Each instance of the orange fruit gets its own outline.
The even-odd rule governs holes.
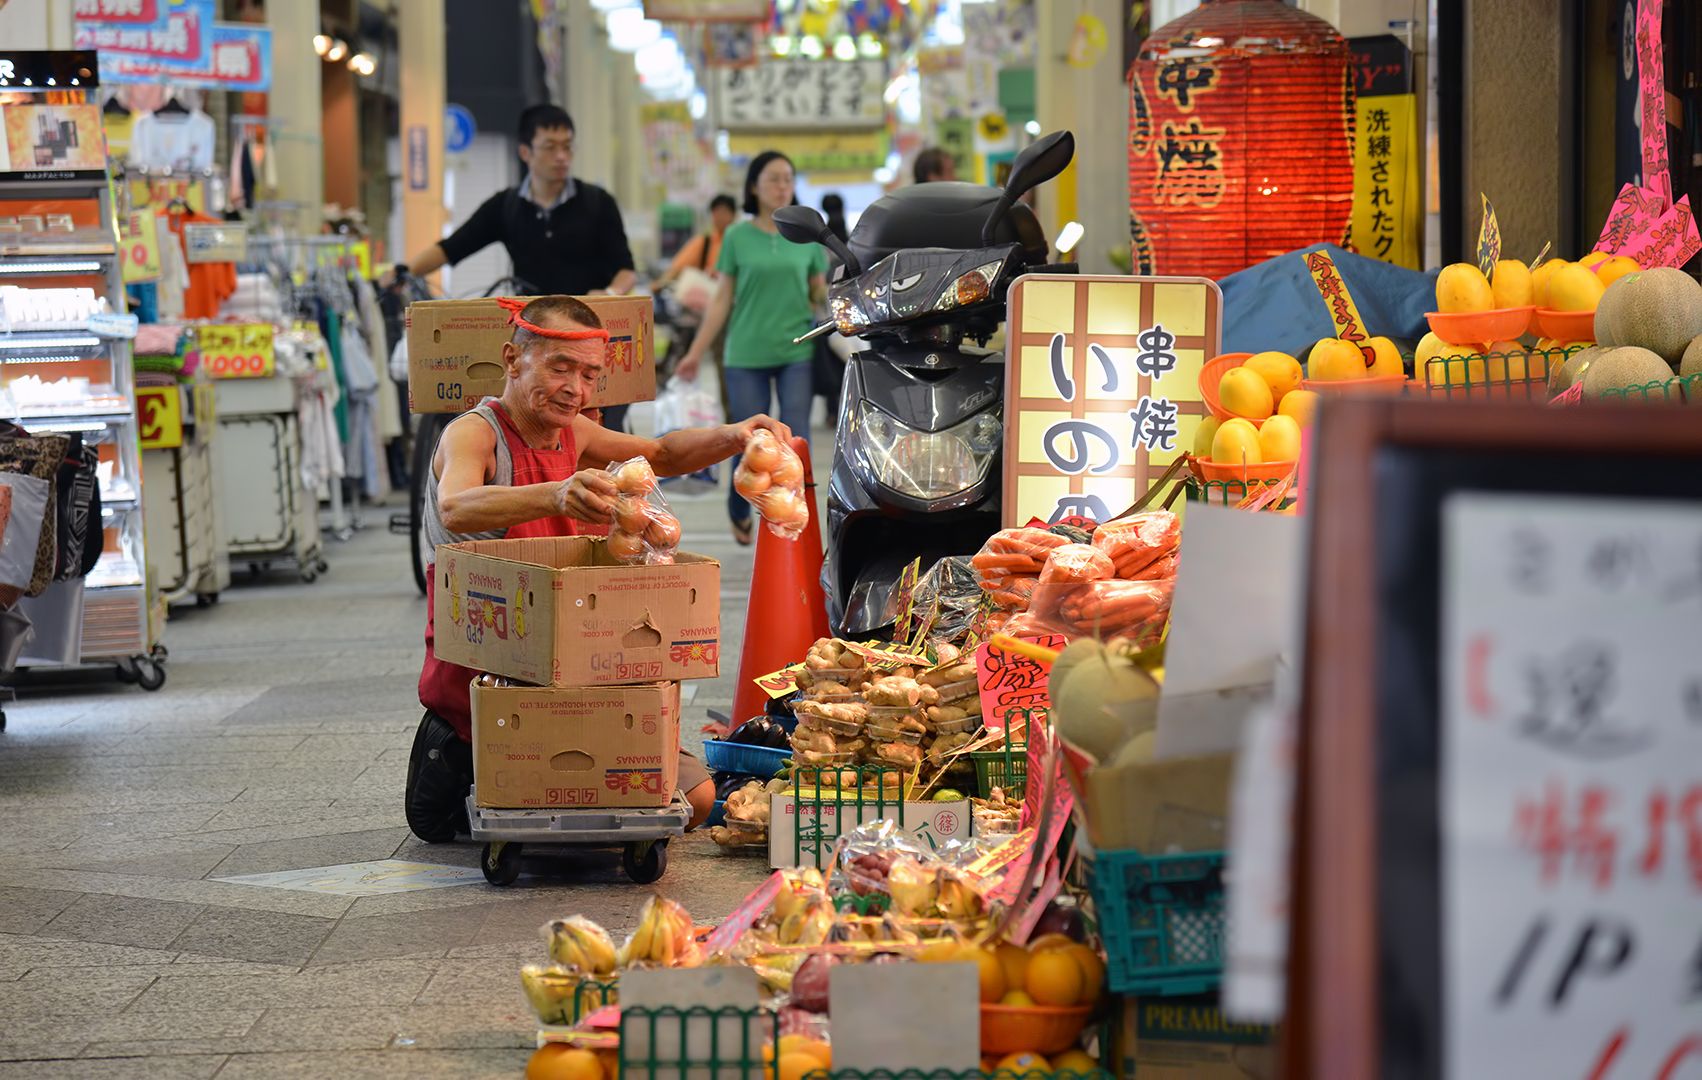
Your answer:
[[[795,1033],[780,1037],[778,1049],[781,1055],[792,1053],[808,1054],[820,1062],[822,1068],[831,1068],[831,1048],[827,1043],[807,1035]]]
[[[979,968],[980,1000],[984,1002],[998,1002],[1007,990],[1005,971],[998,957],[986,949],[973,945],[966,945],[961,950],[957,959],[964,962],[975,962]]]
[[[1054,949],[1063,948],[1079,943],[1076,940],[1063,933],[1049,933],[1035,938],[1028,944],[1027,948],[1030,955]]]
[[[1100,998],[1105,978],[1105,967],[1104,962],[1093,948],[1083,944],[1076,944],[1063,950],[1075,959],[1082,973],[1083,979],[1082,1004],[1093,1004]]]
[[[1015,1052],[998,1061],[993,1071],[1002,1072],[1007,1071],[1024,1077],[1037,1075],[1043,1078],[1052,1071],[1049,1062],[1039,1054],[1028,1052]]]
[[[1025,992],[1019,989],[1014,989],[1009,991],[1000,999],[999,1004],[1003,1006],[1016,1007],[1032,1007],[1037,1003]]]
[[[1025,988],[1037,1004],[1061,1007],[1079,1005],[1083,996],[1084,975],[1080,964],[1069,949],[1061,948],[1045,951],[1032,956],[1027,967]]]
[[[551,1042],[539,1047],[528,1060],[525,1075],[526,1080],[604,1080],[604,1070],[596,1054],[590,1050],[574,1047],[561,1043]]]
[[[1024,985],[1028,954],[1024,949],[1008,942],[1000,942],[994,951],[1003,969],[1007,988],[1019,988]]]
[[[1079,1049],[1070,1049],[1051,1058],[1051,1065],[1054,1073],[1073,1073],[1084,1076],[1092,1073],[1099,1068],[1099,1062],[1090,1055]]]
[[[774,1074],[775,1080],[801,1080],[808,1073],[827,1068],[815,1054],[802,1051],[783,1052],[779,1055]]]

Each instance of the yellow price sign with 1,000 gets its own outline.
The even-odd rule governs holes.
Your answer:
[[[275,369],[273,327],[268,324],[203,325],[198,332],[200,362],[214,379],[271,377]]]
[[[142,450],[180,448],[184,441],[182,394],[178,386],[164,387],[139,387],[136,391],[136,405],[139,424],[139,440]]]

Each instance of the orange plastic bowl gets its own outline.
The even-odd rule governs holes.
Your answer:
[[[1058,1053],[1076,1045],[1091,1013],[1091,1006],[1054,1007],[1042,1006],[1008,1006],[983,1003],[980,1008],[981,1048],[983,1055],[996,1058],[1024,1051],[1047,1055]]]
[[[1237,367],[1254,354],[1241,352],[1222,354],[1203,365],[1197,380],[1202,400],[1211,415],[1221,420],[1236,418],[1246,419],[1258,426],[1262,425],[1263,419],[1242,416],[1223,407],[1218,396],[1218,387],[1224,373],[1233,367]]]
[[[1411,380],[1405,374],[1340,380],[1318,380],[1306,379],[1302,381],[1302,388],[1325,395],[1357,395],[1400,394]]]
[[[1536,313],[1536,321],[1543,337],[1566,342],[1593,342],[1595,338],[1594,311],[1579,312],[1538,309]]]
[[[1429,312],[1426,317],[1433,333],[1445,343],[1456,345],[1487,344],[1516,339],[1527,332],[1536,309],[1531,306],[1475,312],[1455,313]]]
[[[1189,460],[1190,468],[1196,478],[1202,481],[1229,481],[1245,483],[1281,481],[1294,471],[1296,465],[1295,461],[1252,464],[1234,464],[1218,463],[1190,456]]]

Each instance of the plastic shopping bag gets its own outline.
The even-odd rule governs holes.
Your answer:
[[[676,377],[668,381],[658,395],[655,404],[655,429],[658,437],[677,430],[718,426],[724,422],[719,397],[711,389],[707,389],[697,380],[687,380]],[[693,495],[716,490],[718,486],[718,467],[713,465],[686,476],[664,478],[661,482],[670,495]]]

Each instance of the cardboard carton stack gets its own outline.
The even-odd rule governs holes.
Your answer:
[[[668,805],[676,786],[680,732],[680,680],[715,678],[719,673],[719,564],[712,559],[679,551],[674,565],[634,566],[615,563],[601,539],[578,537],[483,541],[443,546],[437,551],[434,613],[437,658],[488,673],[471,687],[476,804],[496,808],[645,807]]]

